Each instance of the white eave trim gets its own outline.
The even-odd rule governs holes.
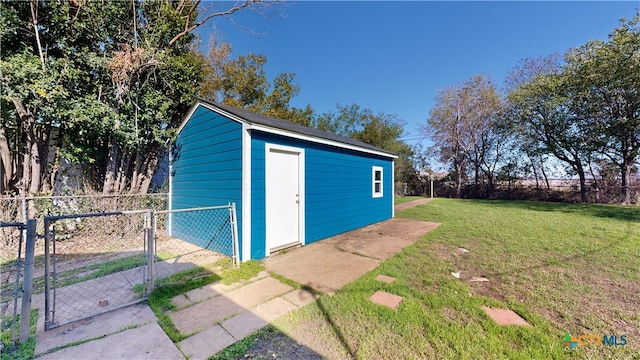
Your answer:
[[[177,133],[180,133],[187,121],[193,114],[199,105],[242,124],[246,124],[249,129],[296,139],[332,146],[351,150],[376,155],[385,157],[397,160],[398,156],[380,151],[365,148],[332,140],[312,136],[272,127],[260,124],[256,124],[246,120],[233,114],[211,105],[203,102],[197,102],[186,115],[185,120],[178,129]]]
[[[189,110],[185,115],[184,119],[177,129],[176,136],[181,133],[181,132],[186,125],[189,120],[193,115],[199,105],[206,105],[200,102],[196,102]]]

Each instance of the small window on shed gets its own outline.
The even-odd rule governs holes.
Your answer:
[[[372,169],[372,197],[374,198],[378,198],[383,197],[383,167],[373,166]]]

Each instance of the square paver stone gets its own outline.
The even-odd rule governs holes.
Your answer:
[[[38,327],[35,354],[38,355],[60,346],[72,343],[80,342],[84,342],[91,339],[102,338],[110,334],[113,334],[127,328],[134,327],[138,328],[144,325],[156,322],[156,317],[148,305],[138,304],[109,312],[87,319],[75,322],[47,331],[43,331],[44,325],[44,320]],[[43,320],[44,316],[40,316],[39,321]],[[95,344],[92,340],[90,343]],[[71,356],[67,358],[75,358]]]
[[[221,293],[214,287],[217,284],[209,284],[209,285],[188,291],[185,295],[192,303],[197,303],[215,297]]]
[[[282,296],[286,300],[299,307],[303,307],[311,303],[316,300],[318,296],[312,292],[307,290],[301,289],[296,289]]]
[[[187,298],[183,293],[172,298],[171,303],[178,309],[182,309],[187,307],[193,305],[189,298]]]
[[[383,291],[377,291],[369,298],[373,303],[385,306],[396,309],[402,301],[403,297],[396,295]]]
[[[298,308],[291,303],[279,297],[278,297],[259,305],[251,311],[258,316],[266,321],[270,322],[281,316],[286,314]]]
[[[482,308],[492,320],[494,320],[498,325],[505,326],[511,325],[522,326],[526,326],[530,327],[531,325],[522,318],[516,313],[511,310],[505,309],[494,309],[483,306]]]
[[[393,283],[395,280],[395,278],[381,274],[380,274],[374,278],[378,281],[384,282],[387,283]]]
[[[225,319],[245,310],[244,308],[233,301],[223,296],[219,296],[214,298],[204,301],[176,312],[170,312],[169,316],[175,325],[177,330],[184,335],[188,335],[205,329]]]
[[[260,329],[268,324],[268,322],[260,317],[251,312],[247,311],[236,315],[224,321],[221,325],[228,332],[237,340],[240,340],[255,331]]]
[[[226,297],[246,309],[252,308],[259,304],[275,297],[286,293],[294,289],[291,286],[287,285],[272,277],[266,277],[249,284],[230,291],[225,294]]]
[[[186,357],[191,360],[206,359],[214,355],[235,342],[235,339],[221,327],[218,324],[205,330],[185,339],[179,343],[179,346]]]
[[[324,241],[320,241],[294,249],[285,254],[280,254],[267,259],[266,264],[267,270],[319,291],[332,295],[340,288],[372,270],[379,264],[379,260],[365,257],[339,250]]]

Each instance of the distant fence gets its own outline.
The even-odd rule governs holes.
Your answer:
[[[491,189],[487,183],[481,181],[477,185],[472,181],[467,181],[462,185],[461,198],[480,198],[510,200],[531,200],[581,202],[580,184],[578,180],[572,179],[550,179],[548,188],[545,180],[539,180],[538,184],[533,180],[496,181]],[[456,191],[454,181],[435,180],[432,185],[429,181],[415,184],[399,182],[395,184],[395,191],[398,196],[413,195],[429,196],[433,191],[433,196],[442,197],[456,197]],[[588,203],[620,203],[624,201],[622,187],[618,185],[608,185],[600,183],[596,188],[594,181],[588,180],[586,191]],[[640,182],[636,180],[627,187],[632,204],[640,204]]]

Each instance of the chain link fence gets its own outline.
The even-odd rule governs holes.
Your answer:
[[[24,255],[24,243],[23,235],[27,225],[23,223],[0,223],[0,234],[3,242],[9,242],[18,244],[16,249],[10,254],[5,254],[6,257],[12,257],[11,261],[4,262],[0,263],[0,300],[0,309],[1,327],[3,331],[10,331],[12,340],[17,338],[17,322],[13,319],[17,319],[18,311],[18,301],[20,297],[20,285],[23,273]]]
[[[33,287],[34,249],[36,241],[35,220],[30,220],[26,223],[12,222],[14,223],[0,222],[0,232],[3,238],[10,237],[17,238],[12,241],[18,244],[13,260],[0,262],[0,334],[2,334],[2,346],[9,342],[17,343],[17,341],[24,342],[28,339],[30,334],[31,298]],[[6,333],[10,334],[10,339],[4,337]]]
[[[29,219],[38,219],[38,233],[44,232],[42,219],[46,216],[57,216],[90,213],[112,212],[133,210],[140,209],[165,210],[168,194],[164,193],[156,194],[135,194],[113,195],[87,195],[27,197],[21,198],[0,196],[0,222],[25,222]],[[4,255],[12,251],[16,245],[12,238],[3,238],[0,247],[0,262],[10,260]],[[72,228],[72,220],[66,223]]]
[[[149,254],[147,241],[151,215],[151,210],[49,216],[44,218],[45,234],[44,262],[42,269],[36,267],[34,289],[37,293],[44,292],[45,330],[50,329],[78,320],[141,301],[147,295]]]
[[[210,265],[226,257],[231,257],[236,265],[239,261],[238,254],[236,215],[234,203],[226,206],[208,207],[176,210],[158,211],[154,212],[156,259],[155,271],[156,279],[162,279],[193,267]]]
[[[26,251],[23,244],[25,222],[3,223],[1,230],[3,244],[11,244],[12,255],[3,254],[8,260],[1,261],[2,313],[8,320],[3,322],[3,328],[18,322],[18,301],[23,298],[22,312],[37,308],[39,316],[43,316],[46,330],[145,300],[153,288],[156,280],[169,278],[173,275],[197,267],[207,267],[229,257],[238,265],[238,242],[235,203],[222,206],[167,211],[150,209],[129,211],[79,213],[44,216],[41,221],[29,220]],[[26,260],[24,252],[31,254],[31,261]],[[36,231],[37,222],[42,231]],[[24,289],[29,289],[27,299]]]

